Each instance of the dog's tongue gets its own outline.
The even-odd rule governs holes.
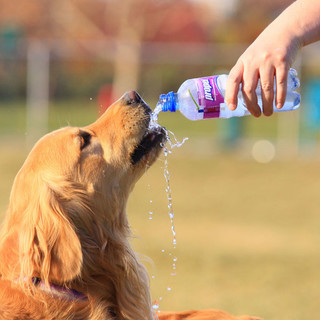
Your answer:
[[[156,136],[156,134],[151,134],[150,138],[150,142],[153,142]]]

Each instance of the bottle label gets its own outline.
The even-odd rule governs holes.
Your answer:
[[[224,98],[220,92],[218,88],[217,81],[218,76],[211,77],[206,77],[197,79],[198,99],[199,102],[198,111],[199,112],[204,114],[203,119],[213,118],[219,118],[220,114],[220,104],[224,102]]]

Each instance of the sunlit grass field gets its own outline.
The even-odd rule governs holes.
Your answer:
[[[269,320],[293,320],[316,319],[319,313],[320,297],[320,196],[320,162],[293,158],[289,161],[275,160],[267,164],[259,164],[252,159],[249,151],[221,153],[216,140],[222,129],[221,120],[190,122],[177,115],[160,115],[160,123],[174,131],[179,140],[188,135],[189,139],[181,149],[174,149],[168,159],[177,245],[173,249],[165,179],[163,173],[165,164],[163,155],[136,185],[128,204],[128,214],[134,236],[132,243],[136,250],[141,254],[149,271],[153,300],[160,300],[160,310],[174,310],[218,308],[237,315],[244,314],[256,315]],[[14,176],[25,158],[30,147],[26,145],[25,112],[20,103],[0,106],[0,210],[4,214]],[[58,103],[51,106],[49,126],[50,130],[67,125],[86,125],[97,117],[94,100],[75,103]],[[244,120],[244,135],[252,140],[256,137],[274,139],[276,130],[276,117],[255,120],[248,118]],[[176,276],[171,275],[175,256]]]

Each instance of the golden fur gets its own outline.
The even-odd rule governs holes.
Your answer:
[[[159,316],[159,320],[261,320],[261,319],[254,317],[245,316],[235,317],[230,315],[223,311],[217,310],[203,310],[199,311],[191,310],[192,311],[176,312],[164,312]]]
[[[121,99],[112,105],[95,123],[83,128],[67,127],[44,136],[33,148],[15,179],[6,216],[0,235],[0,320],[24,319],[37,320],[67,319],[108,320],[154,320],[151,302],[147,273],[129,243],[131,235],[126,213],[126,205],[128,197],[136,182],[148,166],[155,161],[161,150],[161,143],[164,138],[163,130],[158,129],[148,133],[146,145],[141,142],[148,132],[150,110],[135,92],[130,92]],[[51,288],[53,284],[62,288],[71,288],[86,298],[78,298],[69,293],[64,294]],[[189,319],[190,314],[160,314],[159,319]],[[230,317],[196,318],[198,319],[237,319]],[[33,280],[40,279],[41,285]]]

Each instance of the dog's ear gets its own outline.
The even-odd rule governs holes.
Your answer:
[[[48,284],[49,282],[64,283],[73,279],[80,274],[82,263],[82,254],[81,245],[74,226],[69,218],[65,208],[67,201],[62,194],[64,192],[68,193],[67,184],[51,183],[41,179],[31,189],[24,191],[31,194],[24,201],[28,203],[23,203],[15,209],[20,211],[14,213],[16,222],[20,216],[19,226],[17,234],[18,239],[20,276],[24,278],[30,279],[35,276],[39,277]],[[21,190],[14,196],[17,197],[21,194]]]

